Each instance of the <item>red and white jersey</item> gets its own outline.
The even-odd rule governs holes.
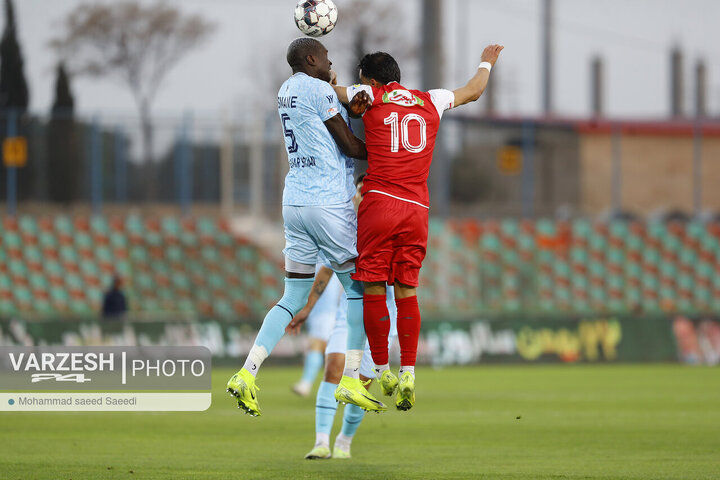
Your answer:
[[[380,88],[375,88],[365,85],[355,85],[347,88],[347,95],[350,100],[360,91],[368,92],[372,100],[372,105],[363,116],[368,156],[368,167],[362,190],[363,195],[370,192],[380,193],[429,208],[429,195],[427,183],[431,161],[441,117],[444,111],[453,107],[454,95],[452,91],[441,89],[431,90],[427,92],[407,89],[395,81]]]

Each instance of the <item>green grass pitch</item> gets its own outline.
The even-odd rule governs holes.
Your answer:
[[[390,411],[384,415],[368,414],[353,443],[353,460],[303,461],[303,456],[314,443],[314,398],[301,399],[290,393],[289,386],[299,375],[299,368],[264,368],[259,377],[262,418],[252,418],[243,414],[224,391],[225,382],[232,372],[228,368],[213,371],[214,399],[207,413],[0,413],[0,478],[8,479],[331,479],[720,479],[720,371],[716,368],[695,368],[673,365],[553,366],[486,366],[438,370],[418,369],[417,406],[409,412]],[[339,410],[331,438],[335,437],[341,417]]]

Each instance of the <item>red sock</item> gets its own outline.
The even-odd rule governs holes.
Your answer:
[[[417,349],[421,323],[421,319],[418,305],[417,296],[414,296],[401,299],[396,299],[397,311],[397,323],[398,337],[401,353],[401,366],[415,366],[417,353]]]
[[[390,321],[386,301],[386,295],[370,295],[365,292],[363,300],[363,317],[365,329],[368,339],[373,360],[376,365],[384,365],[388,363],[388,337],[390,329]]]

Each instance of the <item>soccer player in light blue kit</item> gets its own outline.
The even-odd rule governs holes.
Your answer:
[[[326,363],[324,377],[316,394],[315,425],[316,440],[313,448],[305,455],[305,459],[351,459],[351,445],[355,434],[364,417],[364,410],[352,403],[345,406],[341,431],[336,437],[334,447],[331,454],[329,443],[330,434],[337,409],[334,393],[342,376],[345,357],[347,334],[347,302],[344,294],[341,301],[335,308],[336,320],[325,349]],[[323,267],[318,270],[307,304],[300,314],[296,315],[285,330],[292,334],[298,334],[303,323],[311,321],[311,316],[302,313],[307,310],[315,312],[319,305],[327,310],[335,302],[328,303],[323,307],[320,303],[331,288],[335,276],[330,268]],[[391,325],[388,341],[389,347],[397,343],[397,312],[393,288],[386,288],[386,299]],[[375,375],[374,366],[369,346],[366,341],[360,369],[360,378],[367,389]],[[357,178],[357,192],[353,199],[356,210],[363,198],[360,193],[363,183],[364,174]]]
[[[324,313],[328,313],[331,305],[335,305],[334,313],[337,317],[328,340],[325,352],[326,362],[324,377],[316,394],[315,425],[316,440],[313,448],[305,455],[305,459],[344,459],[351,458],[351,445],[355,434],[366,413],[358,405],[350,404],[345,406],[341,431],[336,437],[332,454],[330,448],[330,435],[338,404],[333,396],[342,375],[345,358],[347,331],[347,303],[344,293],[340,302],[336,306],[334,302],[326,304]],[[317,273],[306,307],[314,313],[331,287],[334,276],[331,269],[323,267]],[[366,342],[360,369],[360,378],[367,389],[375,376],[374,365],[368,344]],[[391,325],[389,339],[389,345],[397,344],[397,314],[393,288],[387,288],[387,302]],[[299,314],[289,324],[286,331],[293,334],[298,334],[303,323],[310,323],[312,316]]]
[[[355,270],[357,230],[357,220],[352,201],[355,191],[353,179],[354,163],[352,158],[366,158],[367,154],[364,143],[353,135],[348,126],[348,116],[331,85],[331,64],[325,47],[315,39],[304,37],[295,40],[289,45],[286,58],[294,74],[282,84],[278,94],[278,110],[283,130],[290,169],[286,177],[283,195],[283,215],[286,244],[284,249],[286,277],[283,296],[267,314],[242,368],[227,382],[227,391],[237,399],[238,406],[254,417],[261,414],[257,398],[258,387],[255,381],[258,370],[281,338],[287,325],[305,304],[312,285],[315,269],[320,253],[331,265],[346,292],[348,303],[348,332],[345,368],[335,395],[338,400],[356,404],[367,410],[384,411],[388,408],[366,391],[358,377],[366,339],[362,311],[363,289],[361,283],[350,279]]]

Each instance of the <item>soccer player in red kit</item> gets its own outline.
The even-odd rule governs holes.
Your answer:
[[[366,108],[363,115],[368,155],[368,167],[362,191],[364,198],[358,213],[358,255],[354,279],[364,282],[364,322],[377,375],[384,394],[390,396],[397,390],[396,407],[400,410],[409,410],[415,404],[415,379],[414,370],[421,321],[416,292],[420,269],[427,250],[429,196],[427,181],[436,137],[443,112],[478,99],[488,83],[490,72],[503,47],[491,44],[483,52],[478,70],[466,85],[453,91],[442,89],[426,91],[410,90],[400,84],[400,68],[391,55],[381,52],[366,55],[359,63],[361,85],[335,88],[341,102],[348,103],[356,113]],[[389,313],[386,304],[386,283],[394,285],[397,308],[397,328],[401,351],[401,366],[398,377],[390,371],[388,356]]]

